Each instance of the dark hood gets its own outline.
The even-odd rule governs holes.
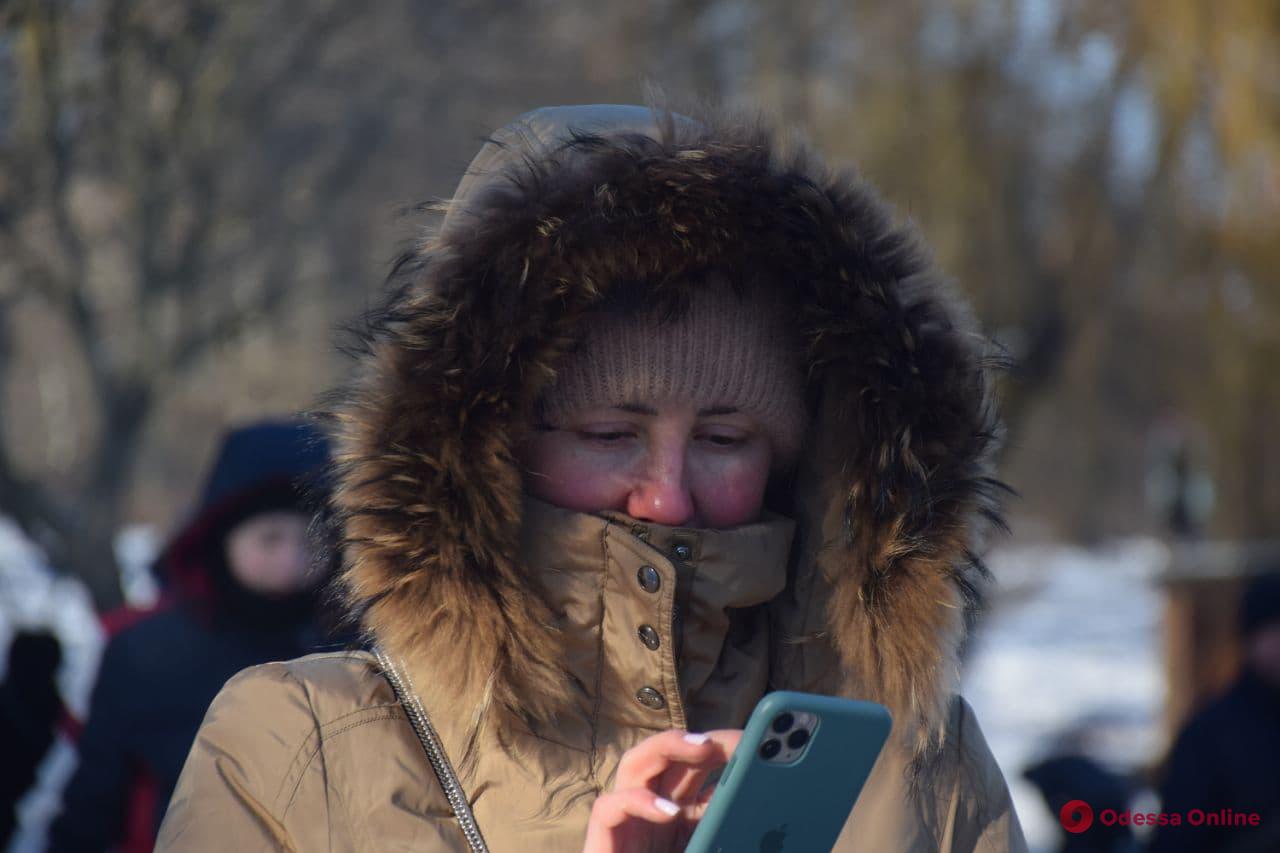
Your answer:
[[[213,463],[207,472],[199,503],[158,556],[155,569],[180,597],[205,599],[218,591],[218,582],[212,575],[222,563],[222,537],[238,522],[260,512],[282,508],[295,508],[305,512],[323,505],[325,465],[328,459],[328,443],[323,433],[304,421],[277,420],[252,423],[235,428],[226,433]]]
[[[804,146],[784,152],[765,121],[726,113],[701,115],[697,121],[640,107],[596,106],[539,108],[494,133],[477,155],[438,227],[397,266],[387,306],[372,316],[356,349],[357,377],[323,406],[336,441],[335,516],[343,540],[347,599],[370,633],[390,651],[434,669],[431,691],[446,698],[475,687],[481,705],[458,705],[478,718],[490,709],[546,721],[570,704],[570,686],[549,607],[519,557],[523,483],[514,455],[529,411],[589,322],[589,314],[614,287],[636,288],[654,303],[676,303],[715,271],[774,290],[798,306],[811,424],[793,494],[797,534],[787,586],[772,616],[787,638],[775,664],[774,684],[842,693],[880,701],[891,709],[900,743],[918,757],[938,744],[958,677],[958,647],[987,572],[976,554],[985,528],[1001,522],[991,458],[1001,431],[990,397],[988,351],[966,309],[935,270],[912,230],[895,224],[872,190],[852,172],[831,172]]]

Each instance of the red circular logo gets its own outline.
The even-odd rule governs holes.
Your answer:
[[[1059,815],[1062,826],[1066,831],[1074,833],[1084,832],[1093,823],[1093,811],[1087,803],[1081,800],[1073,800],[1066,803],[1062,808]]]

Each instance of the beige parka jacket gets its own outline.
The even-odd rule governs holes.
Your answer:
[[[950,294],[910,231],[894,224],[869,188],[851,173],[831,173],[804,147],[783,153],[763,120],[725,112],[686,117],[661,109],[598,105],[543,108],[521,116],[486,140],[430,237],[398,267],[388,306],[370,318],[355,380],[325,403],[335,445],[334,531],[341,537],[346,598],[372,641],[398,664],[453,766],[489,850],[580,850],[593,800],[610,786],[623,751],[666,728],[740,727],[766,689],[794,689],[869,699],[890,708],[894,730],[840,836],[837,851],[1023,851],[1025,842],[1004,781],[969,705],[958,695],[958,648],[988,575],[976,552],[988,527],[1000,524],[1000,484],[990,469],[1001,429],[990,399],[987,354],[962,303]],[[535,403],[609,289],[630,286],[644,299],[670,305],[713,272],[773,287],[793,301],[807,372],[810,433],[794,475],[758,522],[724,530],[678,528],[638,521],[618,512],[585,513],[559,508],[525,495],[513,453]],[[232,678],[210,707],[166,815],[157,849],[467,851],[468,844],[406,713],[372,653],[355,650],[260,666]]]

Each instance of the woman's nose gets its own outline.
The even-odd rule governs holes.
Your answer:
[[[671,526],[687,525],[694,516],[694,506],[691,492],[686,481],[682,448],[659,449],[645,474],[634,486],[628,497],[627,514],[638,519]]]

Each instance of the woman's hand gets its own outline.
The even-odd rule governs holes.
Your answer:
[[[715,786],[699,792],[708,775],[728,762],[742,735],[741,729],[724,729],[695,734],[679,730],[671,730],[650,736],[625,752],[620,760],[612,790],[600,796],[594,804],[588,826],[584,853],[647,853],[657,851],[683,850],[703,814]]]

